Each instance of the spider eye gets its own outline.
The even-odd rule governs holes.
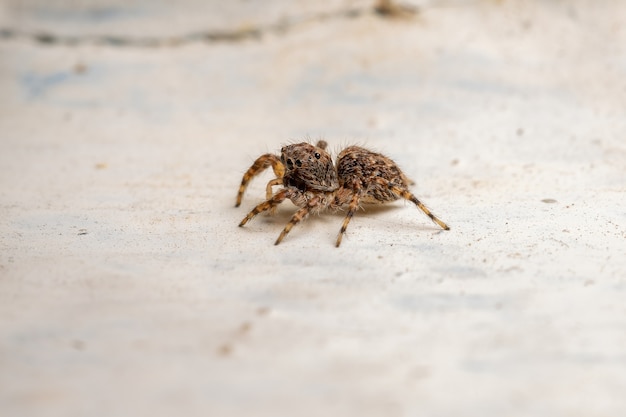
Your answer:
[[[301,167],[302,166],[302,162],[300,160],[296,160],[295,163],[298,167]]]
[[[315,153],[314,155],[316,159],[320,159],[321,156],[320,153],[316,152]]]
[[[292,158],[287,158],[286,163],[288,167],[289,168],[293,168],[293,163],[291,159]]]

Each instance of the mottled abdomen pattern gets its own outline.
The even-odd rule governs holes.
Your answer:
[[[350,146],[342,151],[338,157],[337,169],[340,187],[348,188],[362,194],[361,202],[366,203],[382,203],[396,200],[401,197],[392,192],[389,186],[383,185],[374,179],[379,178],[387,180],[389,184],[404,189],[408,187],[411,182],[391,159],[381,154],[356,146]]]

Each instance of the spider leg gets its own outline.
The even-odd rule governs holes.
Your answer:
[[[266,198],[267,200],[271,199],[273,194],[272,187],[276,185],[282,185],[283,183],[283,179],[281,178],[276,178],[274,179],[269,181],[266,186]]]
[[[273,194],[272,187],[276,185],[282,185],[283,181],[282,177],[280,177],[269,181],[266,186],[266,199],[269,200],[271,199]],[[268,210],[269,214],[271,215],[275,214],[277,207],[278,206],[273,206],[272,208]]]
[[[277,156],[272,154],[264,154],[255,160],[252,166],[244,173],[238,193],[236,201],[236,207],[240,206],[244,193],[249,183],[252,179],[270,166],[271,166],[277,178],[271,181],[268,184],[266,189],[270,191],[268,197],[268,201],[271,194],[271,186],[282,183],[282,181],[275,184],[273,184],[276,180],[281,179],[284,175],[285,167]]]
[[[336,247],[340,246],[343,236],[347,228],[350,221],[358,208],[358,204],[361,197],[361,192],[356,192],[351,198],[348,211],[344,220],[336,241]]]
[[[295,214],[294,214],[281,233],[277,239],[274,245],[278,245],[289,232],[292,228],[294,226],[303,220],[308,216],[310,209],[308,205],[298,210]]]
[[[267,210],[271,210],[284,201],[287,197],[289,193],[287,189],[283,189],[275,194],[274,196],[267,200],[257,205],[254,209],[250,211],[244,219],[240,222],[239,226],[241,227],[245,225],[249,221],[258,214]]]
[[[449,230],[449,226],[434,215],[423,203],[418,200],[416,196],[406,189],[397,186],[391,183],[387,180],[383,178],[376,178],[376,182],[377,182],[381,185],[386,187],[392,192],[400,197],[412,202],[428,216],[432,221],[445,230]]]

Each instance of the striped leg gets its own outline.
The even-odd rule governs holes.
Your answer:
[[[306,207],[300,209],[294,214],[281,233],[275,242],[275,246],[279,244],[289,232],[292,228],[294,226],[303,220],[308,216],[310,208],[309,206],[304,206]]]
[[[283,181],[282,177],[271,180],[267,183],[266,190],[266,199],[269,200],[271,199],[273,194],[272,187],[276,185],[282,185]],[[267,211],[271,215],[275,214],[277,207],[278,206],[273,206],[272,208]]]
[[[281,203],[287,198],[288,194],[288,190],[284,189],[277,193],[271,198],[258,205],[251,211],[248,214],[240,223],[239,226],[242,227],[249,221],[258,214],[265,211],[270,210],[274,208]]]
[[[272,187],[276,185],[282,185],[283,183],[282,174],[281,177],[271,180],[267,183],[266,190],[266,198],[267,200],[271,199],[273,194]]]
[[[340,246],[343,236],[347,228],[350,221],[358,208],[358,203],[362,193],[358,192],[353,195],[353,196],[350,202],[348,211],[336,240],[336,247]]]
[[[278,179],[284,177],[285,168],[278,156],[271,154],[264,154],[255,160],[253,164],[246,172],[243,176],[236,200],[236,207],[240,206],[244,193],[249,183],[252,179],[270,166],[271,166]],[[269,195],[271,196],[271,186],[270,184],[277,180],[271,180],[267,187],[270,191]],[[276,183],[279,184],[283,181]]]
[[[388,188],[392,192],[400,197],[412,202],[420,209],[435,223],[445,230],[449,230],[449,226],[445,223],[436,217],[427,207],[416,198],[416,196],[406,189],[401,188],[392,184],[387,180],[383,178],[377,178],[376,181],[383,186]]]

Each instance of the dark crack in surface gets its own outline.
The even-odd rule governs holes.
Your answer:
[[[416,8],[400,5],[384,0],[376,2],[373,7],[359,8],[352,8],[335,11],[282,19],[277,22],[266,25],[252,25],[229,30],[213,30],[193,32],[178,36],[129,36],[109,34],[97,35],[66,35],[45,31],[34,31],[30,32],[9,28],[0,28],[0,40],[26,39],[39,44],[73,46],[88,44],[97,45],[107,45],[117,47],[141,47],[146,48],[155,47],[173,47],[196,43],[217,43],[238,42],[250,40],[260,40],[263,36],[284,34],[304,24],[334,20],[356,19],[366,15],[371,15],[388,19],[412,16],[419,12]]]

